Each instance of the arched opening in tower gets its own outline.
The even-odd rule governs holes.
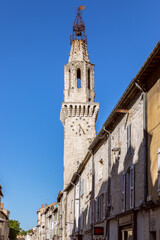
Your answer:
[[[78,67],[77,72],[77,88],[81,88],[81,71]]]
[[[90,91],[90,69],[88,69],[88,88]]]

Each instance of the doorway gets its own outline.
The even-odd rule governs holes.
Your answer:
[[[127,226],[129,227],[125,227],[121,228],[121,240],[133,240],[133,233],[132,226]]]

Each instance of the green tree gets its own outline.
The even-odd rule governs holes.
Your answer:
[[[23,230],[20,232],[21,237],[22,236],[26,236],[27,235],[27,231]]]
[[[20,228],[20,223],[16,220],[14,220],[10,219],[9,222],[9,239],[12,240],[16,240],[17,235],[21,233],[19,232],[23,229]]]

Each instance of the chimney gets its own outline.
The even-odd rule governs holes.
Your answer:
[[[43,204],[42,203],[41,208],[43,208]]]
[[[0,203],[0,209],[4,209],[4,203]]]
[[[45,204],[45,208],[47,205],[48,204]]]

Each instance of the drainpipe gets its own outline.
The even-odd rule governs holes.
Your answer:
[[[92,151],[88,149],[88,150],[90,153],[92,157],[92,186],[91,201],[91,207],[92,211],[91,220],[91,224],[92,236],[92,240],[94,236],[94,230],[93,232],[94,228],[94,198],[95,188],[94,190],[95,184],[95,175],[94,160],[94,156]]]
[[[139,83],[135,83],[135,84],[137,87],[138,88],[143,92],[143,125],[144,141],[144,204],[146,204],[147,200],[148,190],[148,186],[147,182],[148,183],[147,179],[148,167],[148,160],[147,143],[147,92],[142,89],[138,84]]]
[[[105,126],[103,126],[103,130],[108,134],[108,179],[107,194],[107,215],[106,217],[108,218],[110,215],[110,195],[111,195],[110,191],[111,187],[110,188],[111,182],[111,135],[109,131],[105,129]],[[107,220],[106,221],[106,235],[108,240],[109,240],[109,234],[110,226],[110,222]]]

